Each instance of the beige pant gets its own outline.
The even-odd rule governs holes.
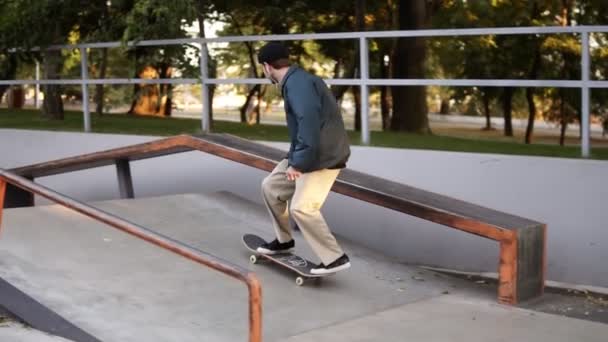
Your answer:
[[[313,250],[325,265],[334,261],[344,253],[341,249],[326,223],[320,211],[322,206],[325,201],[332,186],[340,171],[339,169],[325,169],[302,174],[296,181],[289,181],[286,177],[286,171],[288,167],[288,160],[283,160],[275,168],[262,182],[262,195],[270,213],[277,237],[280,242],[286,242],[292,239],[291,230],[289,226],[289,214],[293,218]]]

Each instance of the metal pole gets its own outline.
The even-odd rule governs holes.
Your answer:
[[[369,117],[369,90],[368,86],[369,76],[368,45],[366,37],[359,37],[360,53],[360,78],[362,83],[360,88],[361,94],[361,141],[363,145],[370,145]]]
[[[126,159],[117,159],[115,162],[117,171],[117,175],[119,187],[120,198],[125,199],[134,199],[134,191],[129,159],[125,158]]]
[[[200,43],[201,46],[199,62],[200,66],[201,84],[201,97],[202,111],[201,124],[203,133],[208,133],[210,130],[210,110],[209,106],[210,102],[209,95],[209,89],[207,84],[208,74],[208,67],[207,50],[206,43],[201,38]]]
[[[39,83],[36,83],[35,87],[34,102],[34,106],[37,110],[39,107],[39,101],[40,87]],[[36,61],[35,76],[36,81],[38,82],[40,79],[40,65],[38,61]]]
[[[89,108],[88,83],[87,85],[88,77],[88,58],[86,48],[82,47],[80,48],[81,62],[81,68],[82,90],[82,101],[84,124],[84,128],[85,132],[91,132],[91,126]]]
[[[581,62],[582,78],[582,85],[581,92],[582,96],[581,113],[582,120],[581,121],[581,151],[582,157],[587,158],[590,156],[590,96],[589,86],[590,72],[589,68],[590,64],[589,43],[589,32],[585,31],[581,32],[582,38],[582,58]]]

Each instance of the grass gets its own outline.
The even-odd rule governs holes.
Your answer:
[[[575,158],[579,158],[580,150],[578,146],[561,146],[546,144],[526,144],[489,138],[475,138],[457,137],[458,129],[450,130],[450,136],[440,134],[436,135],[424,135],[390,132],[371,132],[372,146],[466,152],[487,153]],[[100,133],[131,134],[137,135],[170,136],[180,134],[195,134],[201,132],[200,120],[192,119],[148,117],[137,117],[125,115],[106,115],[100,116],[91,114],[93,132]],[[0,128],[9,128],[41,130],[82,132],[83,121],[81,112],[66,111],[64,121],[56,121],[41,118],[40,113],[34,110],[16,110],[0,109]],[[270,125],[259,125],[251,126],[233,122],[214,121],[213,131],[232,134],[245,138],[272,141],[287,141],[287,127]],[[608,147],[597,147],[592,149],[592,159],[608,160]],[[356,145],[360,143],[360,136],[358,132],[350,131],[351,142]],[[467,136],[465,131],[462,136]]]

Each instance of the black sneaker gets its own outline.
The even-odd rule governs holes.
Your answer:
[[[334,273],[350,268],[351,265],[348,256],[344,254],[333,262],[326,266],[322,262],[316,267],[311,270],[311,274],[318,274],[318,275]]]
[[[272,241],[264,244],[257,248],[257,252],[268,255],[272,255],[282,253],[287,253],[293,251],[295,245],[295,241],[293,239],[289,242],[281,243],[276,239]]]

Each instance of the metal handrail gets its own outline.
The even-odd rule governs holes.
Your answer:
[[[587,158],[590,154],[590,88],[608,88],[608,82],[592,80],[590,76],[590,46],[589,37],[591,33],[608,33],[608,26],[549,26],[437,29],[351,32],[315,33],[271,35],[227,36],[209,38],[192,38],[132,41],[126,42],[98,42],[49,46],[44,49],[79,49],[81,54],[81,79],[55,80],[6,80],[0,80],[0,85],[25,84],[60,84],[81,85],[84,98],[88,98],[88,84],[201,84],[201,98],[202,102],[201,125],[203,132],[210,132],[209,86],[216,84],[269,84],[267,79],[226,79],[210,78],[208,74],[207,51],[207,44],[264,41],[295,40],[319,40],[352,39],[359,41],[359,77],[354,79],[326,79],[327,84],[360,86],[361,95],[361,140],[365,145],[370,143],[369,111],[369,86],[473,86],[496,87],[556,87],[581,88],[581,155]],[[581,34],[581,78],[574,80],[489,79],[378,79],[369,77],[369,52],[368,45],[370,39],[414,37],[440,37],[490,35],[532,35],[558,34]],[[199,58],[200,78],[147,79],[133,78],[90,79],[88,74],[87,49],[120,47],[124,45],[136,46],[199,45]],[[83,101],[84,131],[91,131],[91,120],[87,101]],[[12,49],[14,53],[20,49]]]
[[[262,342],[262,292],[261,285],[255,274],[244,268],[173,239],[99,209],[92,207],[67,196],[59,193],[6,170],[0,169],[0,229],[2,222],[2,215],[7,182],[22,189],[41,196],[84,215],[160,247],[190,260],[218,271],[243,282],[247,285],[249,296],[249,342]]]

